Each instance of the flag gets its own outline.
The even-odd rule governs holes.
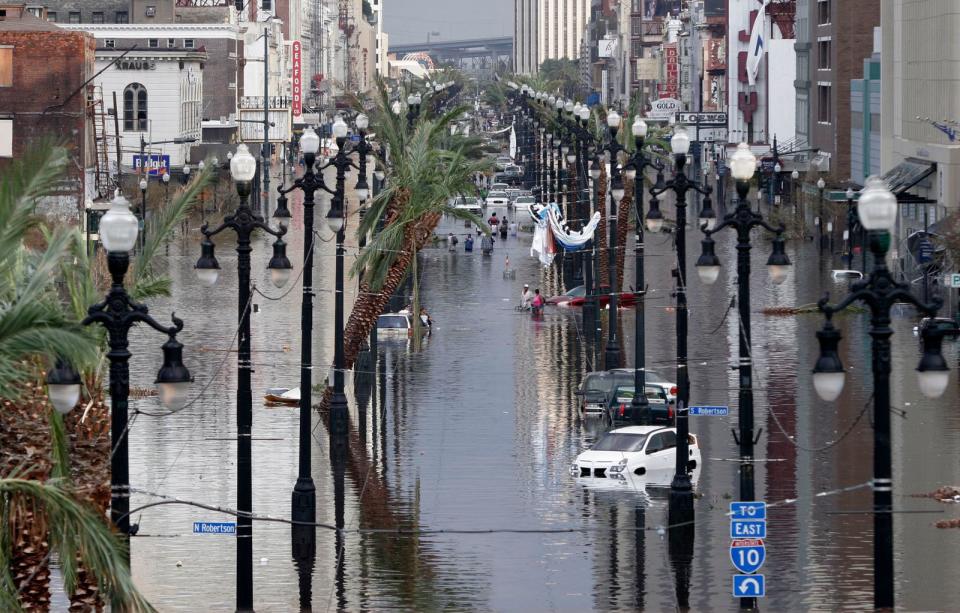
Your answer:
[[[512,124],[510,128],[509,151],[510,157],[515,160],[516,154],[517,142],[516,138],[516,134],[513,125]]]
[[[746,67],[749,85],[755,85],[756,78],[762,58],[767,46],[765,22],[765,9],[770,0],[763,0],[763,5],[759,11],[753,25],[749,45]]]

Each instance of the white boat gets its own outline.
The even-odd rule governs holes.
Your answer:
[[[269,405],[277,405],[298,406],[300,402],[300,388],[289,389],[285,388],[270,388],[265,391],[264,400]]]

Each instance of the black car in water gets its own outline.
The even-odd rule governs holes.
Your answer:
[[[618,384],[608,396],[606,410],[609,423],[614,425],[625,424],[663,424],[672,425],[674,416],[673,407],[662,387],[651,385],[646,386],[646,394],[649,410],[649,416],[634,415],[633,399],[635,388],[632,379],[629,384]]]

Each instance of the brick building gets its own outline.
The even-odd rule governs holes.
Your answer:
[[[23,5],[0,4],[0,172],[43,138],[65,143],[70,152],[72,160],[57,195],[44,203],[45,212],[66,220],[76,220],[86,198],[94,198],[96,161],[92,118],[88,108],[88,96],[92,93],[86,82],[94,73],[95,39],[87,33],[66,31],[28,12]]]

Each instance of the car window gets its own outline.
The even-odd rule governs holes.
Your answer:
[[[664,439],[661,433],[656,433],[650,437],[650,440],[646,447],[645,453],[648,455],[658,452],[664,449]]]
[[[615,399],[619,402],[623,402],[632,400],[634,395],[635,391],[633,386],[618,386],[614,395]]]
[[[493,198],[502,198],[506,197],[504,192],[495,191],[490,193],[489,192],[488,197]]]
[[[408,328],[408,323],[406,317],[396,315],[392,316],[388,315],[381,315],[378,319],[377,324],[379,328],[392,329],[404,329]]]
[[[563,295],[573,297],[583,297],[586,295],[586,291],[585,286],[578,286],[568,291]]]
[[[626,433],[616,433],[613,432],[603,435],[591,449],[597,451],[608,451],[635,452],[641,450],[646,439],[646,434]]]
[[[600,373],[591,373],[586,376],[582,384],[582,389],[584,392],[591,391],[607,391],[607,383],[604,381],[605,377]]]

